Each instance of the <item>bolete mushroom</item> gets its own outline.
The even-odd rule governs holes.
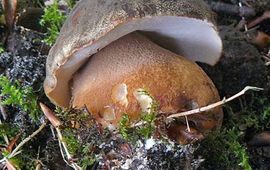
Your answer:
[[[138,119],[141,112],[147,113],[154,100],[141,91],[147,90],[159,104],[159,114],[170,114],[195,108],[219,101],[219,95],[213,83],[198,65],[191,61],[199,61],[213,65],[218,61],[222,50],[222,44],[213,21],[213,16],[204,2],[200,0],[107,0],[81,0],[76,6],[62,28],[58,39],[50,51],[47,61],[46,76],[44,87],[47,95],[53,103],[64,108],[72,107],[81,108],[86,106],[97,120],[105,126],[112,125],[117,126],[123,113],[127,113],[132,120]],[[191,128],[200,133],[205,134],[221,125],[223,114],[219,107],[208,112],[189,116],[188,119],[191,123]],[[183,130],[182,125],[177,125],[179,131]],[[181,142],[183,138],[172,137]]]

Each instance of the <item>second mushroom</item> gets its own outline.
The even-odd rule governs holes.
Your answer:
[[[45,91],[52,102],[64,108],[74,107],[79,108],[86,107],[103,126],[112,126],[117,127],[123,113],[127,113],[132,121],[138,120],[142,114],[148,114],[154,98],[159,105],[157,113],[168,115],[196,108],[210,104],[219,100],[218,92],[210,79],[194,61],[204,62],[213,65],[218,61],[222,48],[221,40],[216,30],[211,12],[203,1],[197,0],[178,0],[174,1],[152,0],[109,0],[105,1],[95,0],[81,0],[76,6],[62,28],[59,38],[51,50],[47,59],[46,78],[44,85]],[[187,117],[191,127],[191,131],[187,132],[185,119],[181,118],[173,124],[167,127],[171,138],[181,143],[186,143],[193,140],[194,135],[203,136],[221,125],[223,114],[221,108],[216,108],[210,111]],[[153,98],[145,95],[146,90]]]

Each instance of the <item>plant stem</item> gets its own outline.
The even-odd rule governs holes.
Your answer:
[[[60,148],[60,149],[63,148],[67,157],[68,161],[67,163],[76,170],[81,170],[81,167],[80,167],[74,162],[69,163],[70,160],[72,160],[72,157],[68,150],[66,142],[63,140],[63,137],[60,129],[58,128],[60,127],[56,127],[56,130],[59,142],[61,143]],[[65,158],[63,157],[63,158],[65,161]],[[63,154],[61,155],[64,156],[64,155]],[[62,144],[62,148],[61,146]],[[62,153],[62,151],[60,152]]]
[[[179,113],[173,114],[167,117],[168,119],[171,118],[175,118],[183,116],[186,116],[194,114],[199,113],[210,110],[214,108],[222,105],[239,97],[243,95],[247,91],[249,90],[260,91],[265,89],[251,86],[246,86],[243,90],[227,99],[225,98],[223,98],[223,100],[217,102],[209,105],[207,106],[206,106],[191,110]]]
[[[0,164],[1,163],[9,161],[7,160],[15,156],[21,152],[22,151],[18,151],[21,147],[29,141],[40,132],[41,132],[41,131],[46,125],[46,123],[42,123],[40,127],[34,132],[29,136],[19,143],[17,147],[6,157],[4,157],[4,158],[0,160]]]
[[[40,127],[34,132],[29,136],[19,143],[19,144],[11,153],[7,158],[9,159],[13,157],[22,146],[29,141],[41,131],[46,125],[46,123],[42,123]]]
[[[6,134],[2,134],[3,137],[7,145],[9,145],[9,140],[7,135]],[[0,120],[0,124],[2,124],[1,118]]]

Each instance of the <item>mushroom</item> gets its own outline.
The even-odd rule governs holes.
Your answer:
[[[51,49],[47,60],[46,71],[46,77],[44,85],[45,93],[53,103],[64,108],[74,107],[79,108],[86,106],[97,120],[105,126],[117,126],[123,113],[127,113],[132,120],[138,119],[141,113],[147,114],[154,98],[159,104],[159,113],[167,115],[203,106],[219,100],[219,95],[213,83],[198,65],[192,61],[199,61],[214,65],[219,59],[222,49],[222,44],[213,21],[213,16],[204,2],[200,0],[135,0],[131,1],[125,0],[109,0],[105,1],[95,0],[81,0],[76,6],[63,26],[55,45]],[[221,125],[223,114],[221,108],[217,108],[208,112],[194,115],[187,117],[193,129],[204,135]],[[181,131],[187,125],[176,125]],[[144,90],[150,93],[153,98],[145,94]],[[185,119],[179,118],[179,122],[184,122]],[[175,139],[180,142],[188,140]]]

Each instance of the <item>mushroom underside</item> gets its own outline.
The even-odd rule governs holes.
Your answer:
[[[139,31],[157,44],[167,49],[185,57],[193,61],[201,61],[213,65],[218,61],[222,48],[221,40],[213,24],[204,20],[185,17],[169,16],[156,16],[154,17],[146,17],[142,19],[134,19],[126,23],[120,24],[101,38],[73,53],[69,60],[59,66],[58,70],[53,71],[54,75],[46,79],[45,84],[45,90],[49,98],[56,104],[66,108],[69,107],[71,96],[69,82],[72,78],[73,74],[94,54],[105,47],[109,44],[123,36],[135,31]]]

